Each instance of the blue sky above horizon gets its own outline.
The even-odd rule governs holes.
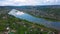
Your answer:
[[[0,6],[19,6],[30,5],[34,5],[32,6],[37,5],[60,5],[60,0],[0,0]]]

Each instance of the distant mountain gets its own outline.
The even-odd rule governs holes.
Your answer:
[[[0,8],[5,8],[3,7],[8,8],[14,9],[17,8],[26,9],[37,8],[35,9],[40,8],[60,8],[60,5],[46,5],[42,6],[0,6]]]

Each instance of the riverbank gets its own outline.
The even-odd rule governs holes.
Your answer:
[[[55,19],[47,17],[39,16],[34,15],[30,13],[27,13],[33,16],[38,18],[42,18],[48,21],[59,21],[60,23],[60,20]]]
[[[29,31],[31,34],[38,33],[40,32],[43,33],[45,34],[47,31],[48,34],[49,31],[56,32],[58,32],[54,29],[46,28],[45,26],[38,24],[34,23],[24,20],[20,19],[10,15],[5,15],[4,13],[4,17],[2,14],[0,21],[1,26],[0,27],[0,31],[4,31],[7,26],[9,26],[11,30],[15,30],[16,32],[14,33],[19,34],[25,34],[23,33],[27,32],[27,34],[29,34]],[[43,29],[43,31],[41,32],[41,29]],[[32,31],[31,33],[30,31],[31,29]],[[36,31],[35,32],[35,30],[36,30]],[[46,32],[45,32],[45,31],[46,31]]]

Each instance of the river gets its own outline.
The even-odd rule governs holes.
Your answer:
[[[15,16],[17,18],[24,19],[33,23],[41,24],[49,28],[53,28],[57,30],[60,30],[60,22],[56,21],[49,21],[42,18],[38,18],[26,13],[18,11],[19,10],[12,9],[14,10],[12,10],[7,14]]]

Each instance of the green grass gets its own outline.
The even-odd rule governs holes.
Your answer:
[[[5,30],[5,29],[7,25],[5,24],[9,24],[9,26],[11,29],[15,29],[16,31],[16,33],[14,34],[24,34],[26,30],[27,34],[36,34],[37,32],[37,34],[41,31],[39,30],[34,31],[35,30],[33,29],[40,28],[44,28],[45,30],[45,27],[47,31],[51,30],[50,29],[43,26],[44,25],[41,25],[27,21],[28,20],[24,20],[17,18],[16,18],[12,16],[6,16],[9,18],[5,19],[2,19],[1,17],[0,22],[0,24],[3,24],[1,25],[0,26],[0,31]],[[17,22],[25,23],[26,25],[26,27],[23,27],[25,26],[18,23]],[[29,30],[29,26],[33,26],[33,25],[37,28],[31,28]],[[30,32],[31,29],[34,30],[32,31],[34,32]],[[45,32],[41,32],[44,34],[45,34]],[[52,30],[50,31],[54,31],[56,30]]]

